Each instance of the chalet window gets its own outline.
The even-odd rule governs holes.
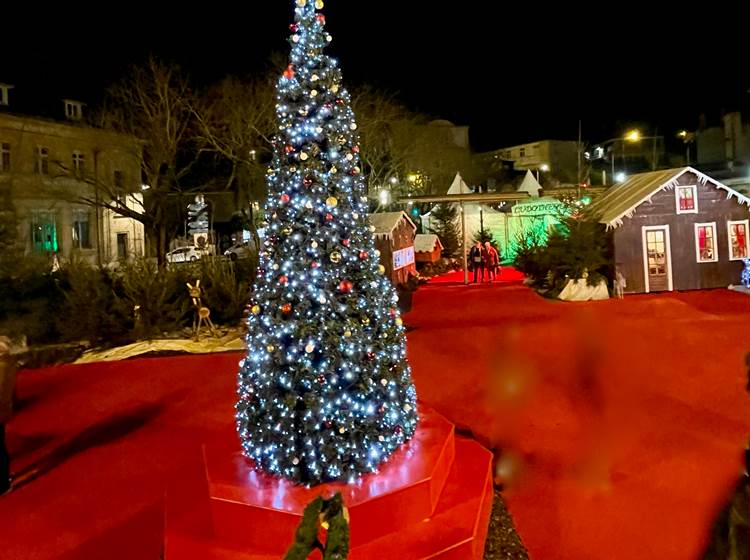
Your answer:
[[[37,147],[36,157],[35,164],[35,170],[37,174],[48,175],[49,173],[49,149],[45,147]]]
[[[526,150],[525,148],[521,148],[519,152],[519,157],[524,158],[526,155]]]
[[[11,148],[9,143],[0,143],[0,172],[9,172],[11,167]]]
[[[89,212],[83,211],[74,211],[73,216],[73,224],[72,233],[73,247],[77,249],[87,249],[91,248]]]
[[[74,151],[72,155],[73,172],[76,177],[82,177],[84,173],[85,162],[85,158],[84,154],[79,151]]]
[[[698,263],[711,262],[716,262],[718,259],[716,243],[717,238],[716,233],[716,223],[700,223],[695,225],[696,258]]]
[[[676,203],[677,214],[688,213],[698,213],[697,198],[697,189],[695,185],[691,185],[689,186],[677,186],[675,190]]]
[[[729,260],[740,260],[748,257],[749,253],[748,240],[749,220],[741,221],[728,221]]]

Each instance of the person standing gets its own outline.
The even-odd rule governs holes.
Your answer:
[[[469,253],[469,259],[473,268],[473,283],[477,283],[477,277],[480,276],[480,282],[484,282],[484,271],[483,250],[481,242],[477,241],[471,249]]]
[[[5,440],[5,428],[11,416],[16,373],[15,357],[11,353],[11,345],[9,337],[1,336],[0,341],[0,495],[7,493],[11,490],[10,467],[10,459]]]
[[[485,251],[487,256],[486,261],[486,267],[490,281],[496,280],[496,272],[499,265],[499,256],[497,251],[488,240],[485,244]]]

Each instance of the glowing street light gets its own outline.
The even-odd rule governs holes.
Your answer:
[[[398,178],[394,176],[392,177],[391,177],[389,181],[390,181],[391,185],[397,185],[398,181]]]
[[[615,177],[616,182],[620,183],[625,181],[627,177],[627,175],[623,172],[618,172]]]
[[[634,130],[629,131],[625,134],[624,139],[630,142],[638,142],[642,139],[640,131],[636,129],[632,129]]]
[[[550,166],[549,165],[545,163],[540,166],[540,170],[543,172],[547,172],[550,170]]]

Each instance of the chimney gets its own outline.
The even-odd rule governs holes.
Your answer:
[[[9,84],[0,83],[0,107],[5,107],[9,106],[9,91],[15,87]]]
[[[63,99],[65,110],[65,115],[66,119],[74,121],[78,121],[82,120],[83,114],[83,108],[85,104],[79,101],[68,99]]]

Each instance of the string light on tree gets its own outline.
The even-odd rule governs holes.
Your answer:
[[[236,419],[244,454],[260,469],[308,485],[331,481],[355,481],[362,474],[373,471],[415,432],[417,422],[416,395],[406,357],[404,327],[398,312],[396,292],[383,274],[367,217],[366,189],[361,172],[359,140],[349,94],[341,84],[341,72],[335,60],[323,53],[332,37],[326,32],[321,0],[295,0],[295,21],[290,28],[291,58],[277,85],[277,129],[273,162],[267,174],[269,194],[266,210],[267,230],[248,319],[248,353],[240,365]]]

